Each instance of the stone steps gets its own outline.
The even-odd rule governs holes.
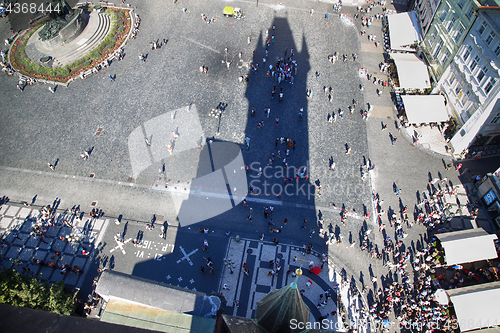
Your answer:
[[[104,13],[99,13],[97,23],[91,22],[95,24],[90,25],[90,20],[89,25],[80,36],[70,43],[68,43],[65,47],[60,49],[53,53],[54,63],[53,67],[58,67],[70,64],[83,57],[94,49],[105,38],[109,31],[111,26],[111,20],[109,15]],[[91,35],[87,37],[86,35],[90,33]],[[96,25],[96,27],[92,26]]]

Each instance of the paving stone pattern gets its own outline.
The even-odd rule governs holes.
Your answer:
[[[56,282],[63,279],[67,287],[80,287],[86,278],[86,269],[95,254],[93,250],[97,238],[107,220],[103,219],[85,219],[79,220],[75,216],[63,213],[56,213],[54,219],[55,225],[51,227],[47,226],[47,233],[43,241],[32,232],[40,213],[38,208],[29,208],[8,204],[3,204],[0,209],[0,232],[2,236],[1,253],[1,267],[15,269],[24,274],[22,267],[30,268],[30,273],[44,281]],[[79,275],[70,271],[67,275],[61,273],[60,267],[65,265],[78,266],[83,270]],[[71,235],[78,238],[78,243],[59,239]],[[73,227],[64,226],[62,220],[68,220],[73,223]],[[38,265],[34,263],[33,259],[41,260],[45,265]],[[88,256],[81,253],[83,248],[92,253]],[[46,264],[50,261],[55,262],[54,266],[49,268]],[[56,252],[60,252],[60,256],[56,256]],[[20,236],[15,238],[14,234]]]

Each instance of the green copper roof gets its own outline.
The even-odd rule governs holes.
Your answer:
[[[257,324],[270,333],[278,332],[282,333],[291,332],[298,332],[301,330],[292,330],[290,323],[293,318],[298,322],[308,322],[310,317],[310,310],[304,302],[296,284],[297,277],[292,284],[272,291],[257,303],[256,318]]]

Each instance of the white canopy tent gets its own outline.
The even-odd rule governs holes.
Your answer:
[[[398,51],[403,51],[416,52],[415,48],[409,46],[422,41],[422,35],[418,20],[414,11],[388,15],[390,46],[391,50]]]
[[[495,327],[500,330],[498,319],[500,311],[500,281],[453,289],[447,290],[449,296],[454,308],[460,328],[460,332],[465,332],[488,327],[489,328]]]
[[[405,109],[407,118],[409,124],[424,124],[445,122],[449,119],[444,102],[444,97],[441,95],[403,95],[401,96]]]
[[[391,58],[394,59],[395,64],[396,64],[399,81],[399,86],[395,88],[404,89],[425,89],[431,87],[427,65],[413,53],[402,54],[404,53],[390,53]]]
[[[445,252],[446,265],[453,265],[497,258],[498,256],[495,248],[494,241],[498,237],[494,234],[488,234],[483,228],[478,228],[476,229],[464,230],[453,232],[438,234],[436,236],[439,240]]]

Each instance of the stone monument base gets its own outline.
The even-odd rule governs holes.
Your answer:
[[[65,44],[70,42],[81,34],[85,28],[88,22],[88,15],[82,9],[78,9],[79,13],[75,15],[69,23],[60,30],[58,34],[54,37],[48,40],[44,41],[40,40],[39,42],[42,48],[46,50],[54,50]],[[38,38],[38,33],[35,34]]]

